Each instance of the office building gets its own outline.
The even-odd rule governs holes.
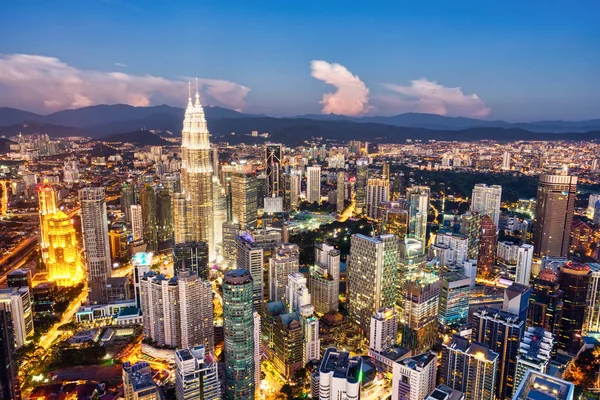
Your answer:
[[[598,218],[596,217],[598,206],[598,201],[600,201],[600,194],[590,194],[589,198],[588,199],[588,205],[586,213],[587,217],[593,221],[594,221]]]
[[[493,223],[497,227],[499,223],[501,201],[502,187],[498,185],[487,186],[486,184],[476,184],[472,192],[471,207],[471,211],[477,212],[483,215],[489,215],[492,219]]]
[[[345,191],[345,171],[338,171],[336,177],[337,178],[336,185],[336,210],[338,214],[341,214],[345,208],[344,205],[345,195],[344,197]]]
[[[17,362],[15,352],[15,345],[14,330],[12,312],[5,307],[0,306],[0,395],[0,399],[6,400],[11,399],[21,400],[20,386],[18,376]]]
[[[289,211],[298,207],[300,200],[301,187],[302,175],[303,175],[302,171],[293,167],[288,167],[286,173],[284,173],[284,204],[283,206],[285,211]]]
[[[48,245],[47,250],[46,266],[47,270],[47,279],[52,282],[56,282],[58,286],[73,286],[79,283],[85,278],[76,237],[76,232],[70,218],[61,210],[50,216],[46,216]]]
[[[142,303],[141,280],[144,275],[145,274],[150,271],[152,261],[153,253],[139,252],[133,256],[131,261],[133,269],[133,274],[134,296],[136,303],[137,308],[141,309]]]
[[[228,220],[227,209],[227,198],[224,187],[221,184],[217,175],[213,175],[212,179],[213,185],[213,196],[214,216],[213,220],[214,226],[214,231],[215,245],[218,250],[219,255],[222,256],[223,230],[223,224]]]
[[[506,171],[510,170],[511,166],[511,153],[507,151],[506,150],[503,154],[502,163],[501,169],[505,171]]]
[[[222,249],[223,261],[228,267],[232,268],[237,265],[237,241],[239,236],[240,228],[239,224],[232,221],[226,221],[223,225],[222,231],[223,233],[223,240]]]
[[[440,298],[438,320],[443,327],[460,327],[466,325],[468,316],[469,299],[471,291],[471,279],[465,275],[458,272],[450,272],[445,274],[441,277]]]
[[[574,400],[575,387],[573,383],[545,374],[532,370],[528,370],[520,385],[512,398],[514,400],[528,400],[532,399],[557,400]]]
[[[287,379],[291,379],[298,370],[303,367],[303,332],[299,312],[292,312],[279,315],[275,320],[273,330],[274,352],[273,362],[275,369]]]
[[[494,223],[491,216],[487,215],[483,215],[480,224],[480,233],[478,249],[478,259],[477,263],[479,276],[485,279],[493,276],[496,257],[497,237],[498,239],[497,227]]]
[[[288,243],[286,243],[278,247],[274,254],[269,260],[269,301],[285,300],[285,293],[288,282],[288,276],[293,273],[298,272],[299,266],[299,249],[297,245]]]
[[[207,243],[203,242],[189,242],[183,243],[175,244],[172,251],[173,255],[174,272],[176,275],[180,271],[185,270],[189,270],[197,274],[201,278],[208,281],[209,275],[209,251]]]
[[[463,393],[457,390],[453,389],[446,385],[441,384],[432,391],[424,400],[464,400],[465,398]]]
[[[109,241],[111,258],[114,263],[124,262],[129,259],[130,253],[129,243],[130,237],[130,233],[124,223],[116,222],[109,227]]]
[[[439,306],[441,283],[437,275],[433,274],[426,273],[415,279],[411,279],[405,283],[405,296],[403,310],[403,315],[402,346],[418,354],[423,351],[431,348],[437,339]]]
[[[239,223],[242,229],[247,229],[256,227],[258,215],[258,208],[257,204],[258,194],[258,182],[256,174],[247,172],[245,170],[233,172],[231,179],[231,207],[232,219],[234,223]]]
[[[282,166],[282,144],[277,144],[269,143],[265,145],[265,166],[267,181],[267,197],[283,197],[282,174],[283,173]]]
[[[37,190],[39,202],[40,232],[40,244],[43,260],[46,260],[48,245],[49,247],[48,230],[48,219],[58,211],[57,204],[56,192],[50,184],[47,181],[42,184],[38,185]]]
[[[431,191],[429,187],[425,186],[413,186],[407,189],[407,194],[406,196],[409,204],[409,218],[408,237],[419,241],[422,245],[421,250],[421,254],[425,254],[427,219],[427,215],[429,208],[429,199]]]
[[[382,352],[391,346],[395,345],[397,341],[398,331],[398,313],[392,308],[381,308],[371,317],[369,343],[370,348],[378,352]]]
[[[337,312],[339,305],[339,282],[340,260],[340,252],[333,247],[325,243],[320,243],[315,245],[315,265],[310,269],[309,283],[309,287],[312,297],[312,302],[315,308],[315,312],[321,315],[330,312]]]
[[[191,347],[202,344],[209,352],[214,348],[214,338],[212,288],[209,282],[201,279],[194,273],[188,270],[181,270],[177,276],[169,279],[162,275],[158,275],[151,271],[144,274],[140,281],[140,289],[143,314],[143,324],[145,337],[151,340],[158,345],[174,347]]]
[[[131,214],[131,206],[135,204],[135,196],[134,189],[133,185],[129,182],[124,182],[121,189],[120,204],[120,208],[125,217],[125,221],[128,225],[132,223]]]
[[[572,354],[577,354],[582,344],[582,331],[587,303],[587,294],[591,273],[590,266],[569,261],[563,266],[559,268],[558,282],[563,294],[563,304],[557,341],[557,349],[566,351]]]
[[[158,250],[157,221],[156,217],[157,215],[157,202],[155,189],[151,184],[146,183],[141,185],[139,190],[140,194],[140,199],[142,214],[142,238],[147,246],[147,251],[151,251],[153,252]]]
[[[355,200],[355,213],[359,215],[366,213],[367,197],[368,166],[369,162],[368,158],[360,158],[356,161],[356,165]]]
[[[533,239],[535,256],[540,257],[548,256],[553,257],[564,257],[568,255],[569,249],[570,234],[577,186],[577,177],[569,176],[566,172],[559,175],[540,175],[538,183]]]
[[[476,212],[468,211],[461,216],[460,229],[461,234],[467,237],[468,243],[468,259],[478,259],[479,244],[479,240],[481,229],[481,219],[482,215]]]
[[[429,258],[432,259],[437,258],[440,266],[440,270],[444,272],[456,266],[462,268],[462,267],[468,256],[468,238],[460,234],[449,232],[442,233],[438,233],[435,244],[430,247],[429,254]]]
[[[465,400],[495,400],[495,385],[499,355],[495,352],[490,350],[487,345],[475,342],[469,344],[469,339],[456,335],[442,343],[442,354],[438,378],[439,383],[443,384],[453,389],[464,393]]]
[[[362,366],[363,362],[362,358],[358,356],[351,357],[349,352],[339,351],[335,348],[328,348],[325,352],[319,368],[319,400],[336,400],[340,399],[353,400],[359,400],[361,391]]]
[[[7,287],[14,287],[18,288],[23,287],[28,287],[31,291],[32,287],[32,274],[30,269],[26,268],[20,268],[12,271],[7,274]]]
[[[532,291],[529,302],[527,322],[527,326],[536,327],[540,327],[554,336],[558,335],[563,306],[563,301],[564,293],[560,288],[557,274],[550,268],[544,268],[533,281]]]
[[[389,202],[387,203],[380,203],[379,207],[380,231],[383,234],[392,234],[397,236],[399,241],[404,241],[408,232],[409,220],[409,215],[407,210],[402,209],[398,203]]]
[[[587,305],[584,318],[583,333],[584,335],[600,332],[600,265],[595,263],[589,265],[591,271],[587,293],[587,299],[586,301]]]
[[[251,274],[253,283],[253,303],[255,311],[260,311],[262,307],[264,295],[263,291],[264,285],[263,275],[264,261],[264,249],[257,246],[247,234],[238,238],[237,245],[237,269],[247,270]]]
[[[177,400],[194,400],[198,399],[209,400],[221,400],[221,394],[220,385],[218,377],[217,362],[212,353],[206,351],[202,345],[189,348],[179,349],[175,351],[175,382],[176,396]]]
[[[152,372],[149,363],[145,361],[140,361],[133,365],[128,361],[122,364],[122,375],[125,400],[162,400],[162,393],[154,381]]]
[[[210,149],[209,134],[203,108],[200,102],[200,97],[197,90],[194,104],[190,93],[183,123],[181,147],[182,152],[181,175],[181,192],[186,196],[187,204],[187,222],[189,226],[190,237],[185,241],[205,242],[209,244],[209,260],[213,260],[215,256],[213,209],[212,179],[213,169],[210,160]]]
[[[382,179],[374,179],[368,179],[367,186],[367,217],[373,219],[377,219],[378,217],[377,213],[379,204],[381,202],[387,202],[389,199],[389,181]]]
[[[519,349],[517,357],[514,385],[515,389],[519,387],[528,370],[533,370],[542,373],[546,373],[551,359],[554,342],[552,334],[539,327],[527,327],[523,337],[519,345]]]
[[[398,263],[398,241],[394,235],[383,235],[375,237],[369,237],[358,233],[351,236],[351,246],[348,261],[348,294],[349,318],[365,336],[370,329],[370,318],[382,307],[393,307],[396,300],[396,271]]]
[[[534,250],[533,245],[527,244],[522,244],[518,249],[516,267],[515,278],[515,282],[521,284],[525,285],[529,285],[529,282],[531,274],[531,269],[533,258],[533,254]]]
[[[83,239],[83,244],[86,266],[86,270],[88,285],[88,299],[91,304],[106,304],[106,281],[111,272],[111,261],[109,240],[108,233],[108,222],[106,208],[106,202],[105,191],[103,187],[92,187],[79,190],[79,197],[81,209],[81,220]]]
[[[156,189],[155,200],[156,198],[156,219],[157,229],[156,227],[158,244],[161,249],[169,247],[172,243],[174,234],[173,215],[173,202],[171,192],[167,189],[161,186]]]
[[[428,352],[412,357],[403,359],[393,364],[392,381],[392,400],[422,400],[430,393],[434,390],[436,380],[437,358],[436,354],[432,352]]]
[[[223,281],[224,348],[224,354],[226,377],[226,398],[230,400],[254,399],[256,387],[255,377],[254,338],[253,289],[253,283],[252,276],[249,271],[242,269],[226,271]]]
[[[306,172],[307,179],[306,194],[306,198],[307,202],[311,203],[315,202],[320,203],[321,195],[321,167],[317,165],[307,167]]]
[[[516,369],[516,364],[520,341],[524,334],[525,328],[525,322],[516,315],[508,312],[491,308],[486,306],[481,308],[473,313],[473,320],[472,337],[473,341],[487,345],[490,349],[498,354],[498,364],[496,374],[496,383],[495,385],[497,398],[502,399],[510,398],[515,388],[514,381]]]
[[[34,333],[32,299],[28,287],[22,287],[20,288],[10,288],[0,289],[0,308],[11,316],[12,334],[14,341],[14,346],[16,350],[27,344],[28,340]]]
[[[185,243],[191,241],[190,223],[188,220],[188,201],[186,195],[181,193],[174,193],[172,197],[173,205],[172,203],[173,219],[173,232],[174,244]]]
[[[514,314],[524,321],[526,321],[528,314],[529,303],[532,291],[530,286],[515,283],[513,283],[504,290],[504,296],[502,310]]]

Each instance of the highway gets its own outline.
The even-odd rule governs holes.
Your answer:
[[[0,259],[0,266],[2,266],[2,275],[0,278],[0,286],[4,285],[7,279],[7,274],[23,266],[27,257],[36,247],[38,240],[38,236],[34,235],[21,241],[11,252]],[[18,256],[20,253],[24,253],[22,255]]]
[[[84,287],[81,294],[70,303],[67,309],[63,314],[60,321],[53,325],[51,329],[44,335],[40,339],[38,345],[42,347],[46,350],[50,348],[54,341],[58,338],[59,334],[58,328],[62,325],[71,322],[75,315],[75,314],[80,307],[83,301],[85,301],[87,296],[87,286]]]

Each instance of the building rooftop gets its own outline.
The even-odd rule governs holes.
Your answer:
[[[346,380],[351,383],[358,383],[361,379],[362,361],[362,357],[350,357],[350,353],[342,351],[339,351],[335,348],[327,348],[320,367],[320,373],[333,373],[334,378],[341,378]]]
[[[448,386],[441,384],[430,394],[424,400],[462,400],[465,398],[463,393]]]
[[[574,387],[573,383],[562,380],[549,375],[543,374],[529,369],[526,374],[514,395],[513,400],[573,400],[574,392]]]
[[[474,314],[484,318],[490,319],[499,320],[507,324],[518,326],[524,322],[516,315],[502,310],[492,308],[488,306],[484,306],[479,308]]]
[[[431,352],[427,352],[416,356],[403,359],[399,363],[411,369],[416,370],[420,370],[426,366],[436,358],[436,354]]]

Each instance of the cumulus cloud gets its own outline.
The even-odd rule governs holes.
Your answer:
[[[400,96],[385,96],[378,99],[384,103],[389,108],[394,108],[396,112],[419,112],[443,115],[460,116],[478,118],[482,118],[488,116],[491,110],[476,94],[465,94],[460,87],[451,88],[442,86],[436,82],[423,78],[411,81],[411,86],[403,86],[392,84],[384,84],[382,85]]]
[[[67,108],[75,108],[99,104],[123,103],[138,106],[146,106],[166,103],[184,105],[187,99],[188,86],[187,82],[149,75],[135,75],[118,72],[106,72],[78,69],[56,58],[37,55],[14,54],[0,56],[0,104],[40,112],[50,112]],[[245,97],[251,89],[230,81],[214,79],[199,79],[201,97],[204,104],[219,105],[240,110],[245,106]]]
[[[352,116],[364,114],[370,111],[373,108],[368,104],[369,98],[369,88],[360,80],[358,76],[354,75],[345,67],[336,63],[331,63],[320,60],[313,60],[311,63],[311,76],[333,86],[337,89],[334,93],[328,93],[324,94],[320,103],[323,105],[322,114],[335,114]]]

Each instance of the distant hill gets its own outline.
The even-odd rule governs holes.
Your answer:
[[[90,137],[96,135],[96,133],[81,128],[77,128],[69,126],[60,126],[46,123],[36,122],[26,122],[8,126],[0,126],[0,136],[4,136],[8,137],[15,136],[22,132],[23,135],[40,134],[47,134],[51,137],[60,137],[79,136]]]
[[[172,145],[172,144],[159,136],[149,131],[145,130],[140,130],[126,133],[122,133],[110,135],[101,139],[104,142],[109,142],[130,143],[134,144],[138,146],[151,146]]]

